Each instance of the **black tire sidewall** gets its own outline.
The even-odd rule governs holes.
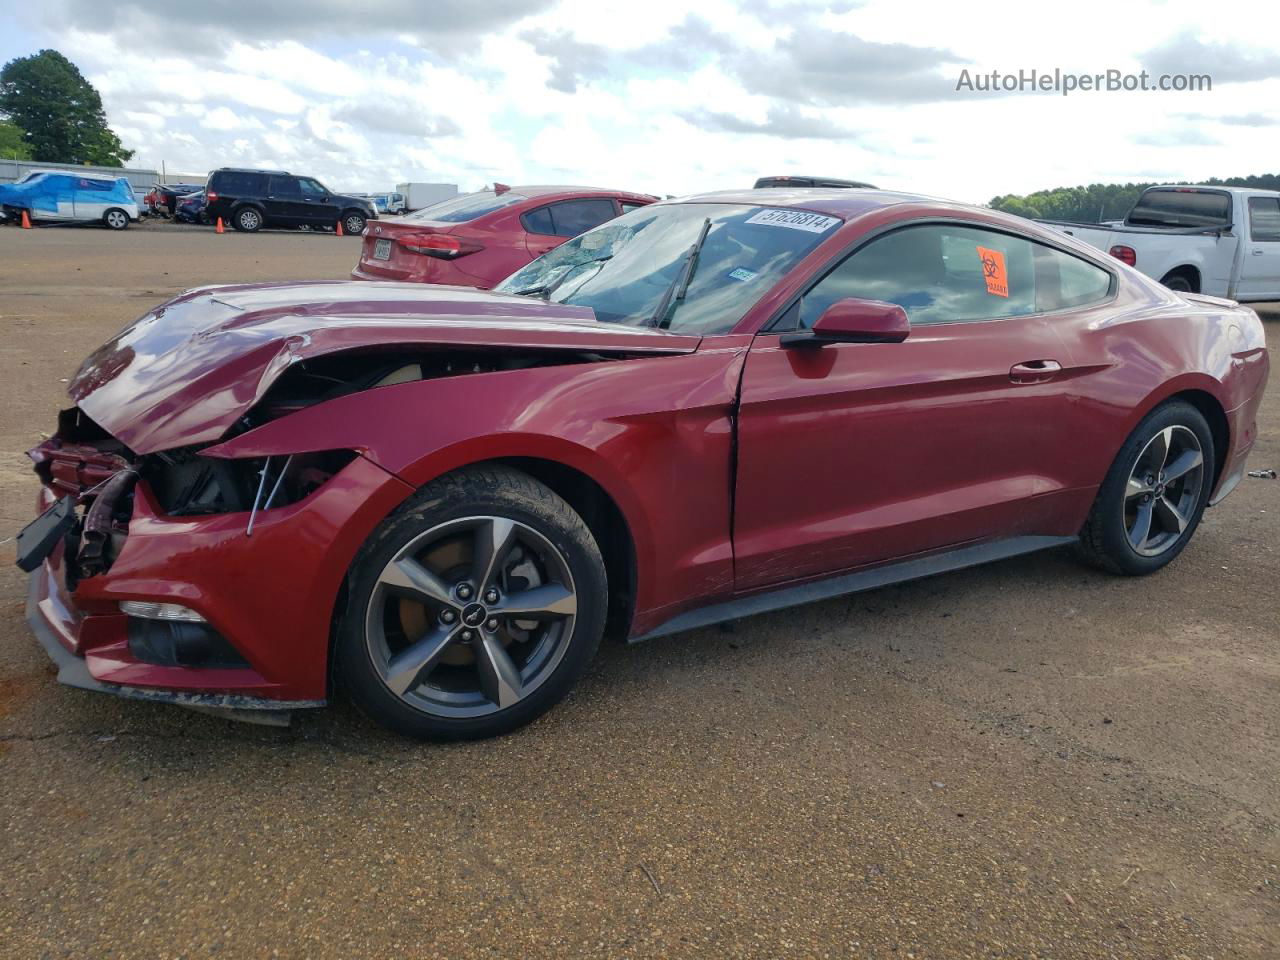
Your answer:
[[[125,230],[129,225],[130,219],[126,211],[119,208],[110,208],[103,213],[102,223],[109,229],[114,230]],[[121,226],[113,226],[110,221],[111,214],[120,214],[123,218],[123,222]]]
[[[1179,275],[1167,278],[1162,283],[1167,288],[1175,292],[1184,293],[1190,293],[1194,292],[1191,284],[1184,276]]]
[[[347,601],[335,633],[335,680],[373,720],[399,733],[416,739],[442,741],[486,738],[505,733],[526,724],[559,702],[587,669],[603,633],[607,608],[607,582],[599,548],[579,516],[560,498],[528,476],[509,470],[462,471],[429,485],[383,522],[359,553],[349,572]],[[368,652],[364,626],[367,607],[379,573],[404,544],[424,531],[447,521],[477,515],[504,516],[529,525],[547,538],[568,562],[579,604],[570,645],[552,674],[534,691],[512,707],[478,718],[452,718],[429,715],[412,707],[386,688]],[[538,499],[525,496],[531,484],[541,489]]]
[[[1129,436],[1104,480],[1094,507],[1101,548],[1107,560],[1121,572],[1130,575],[1144,575],[1160,569],[1176,558],[1194,535],[1212,491],[1217,455],[1210,429],[1203,415],[1191,404],[1181,401],[1173,401],[1162,405],[1147,416]],[[1124,501],[1128,480],[1138,457],[1148,442],[1157,432],[1171,426],[1182,426],[1193,431],[1200,443],[1204,458],[1204,476],[1199,500],[1183,534],[1173,546],[1156,556],[1149,557],[1137,553],[1130,544],[1124,522]]]

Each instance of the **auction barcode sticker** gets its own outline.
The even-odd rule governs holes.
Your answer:
[[[842,222],[839,218],[803,211],[782,209],[768,209],[751,216],[745,223],[784,227],[816,233],[822,233]]]

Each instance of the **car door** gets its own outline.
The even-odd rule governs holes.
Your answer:
[[[838,298],[855,297],[899,303],[912,319],[911,333],[904,342],[785,347],[776,329],[755,337],[742,377],[735,517],[735,583],[742,590],[827,574],[986,538],[1061,532],[1075,522],[1066,508],[1070,481],[1071,416],[1062,383],[1071,371],[1048,310],[1063,308],[1061,285],[1037,290],[1046,247],[1012,234],[952,222],[910,225],[875,237],[820,278],[783,317],[781,327],[807,327]],[[1092,299],[1107,298],[1113,277],[1097,267]]]
[[[312,223],[311,212],[304,201],[298,177],[287,175],[273,175],[269,177],[265,196],[263,201],[268,221],[271,226],[292,227]]]
[[[1280,299],[1280,198],[1263,196],[1247,197],[1248,235],[1243,240],[1243,249],[1240,259],[1240,278],[1235,293],[1238,297],[1251,300]]]
[[[298,177],[297,182],[301,192],[305,218],[304,222],[316,226],[324,226],[335,227],[341,212],[334,196],[324,186],[314,179],[306,177]]]
[[[42,218],[71,220],[75,218],[75,197],[78,178],[67,175],[56,174],[46,176],[40,190],[40,196],[33,204],[33,212],[38,211]]]

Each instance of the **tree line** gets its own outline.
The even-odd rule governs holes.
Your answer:
[[[1085,186],[1061,187],[1034,192],[1026,195],[1009,194],[994,197],[987,205],[995,209],[1034,219],[1066,220],[1091,223],[1124,218],[1140,194],[1149,187],[1163,184],[1152,182],[1115,184],[1096,183]],[[1217,178],[1195,181],[1195,185],[1244,187],[1254,189],[1280,190],[1280,174],[1264,174],[1222,179]]]

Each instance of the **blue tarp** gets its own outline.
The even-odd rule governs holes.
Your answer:
[[[128,180],[122,177],[114,179],[51,172],[30,174],[21,181],[11,184],[0,184],[0,206],[27,210],[32,219],[81,220],[99,220],[108,208],[119,207],[136,220],[137,214],[136,199]]]

